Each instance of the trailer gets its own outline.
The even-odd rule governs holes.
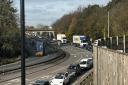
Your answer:
[[[75,46],[86,47],[84,46],[88,45],[87,38],[86,36],[82,35],[73,35],[73,43]]]
[[[67,39],[65,34],[57,34],[57,40],[60,44],[63,43],[61,44],[66,44],[67,43]]]

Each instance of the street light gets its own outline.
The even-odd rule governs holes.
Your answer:
[[[21,85],[26,85],[25,80],[25,11],[24,7],[25,9],[24,4],[24,0],[20,0],[20,20],[21,34]]]

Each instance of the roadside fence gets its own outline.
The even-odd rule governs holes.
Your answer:
[[[116,50],[121,52],[128,53],[128,36],[124,36],[126,35],[122,36],[118,36],[107,38],[102,39],[98,39],[98,46],[103,46],[110,49]]]

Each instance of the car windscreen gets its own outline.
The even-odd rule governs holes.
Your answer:
[[[66,37],[63,37],[63,39],[66,39]]]
[[[92,59],[88,59],[90,61],[94,61]]]
[[[64,77],[64,75],[61,75],[59,74],[55,76],[55,79],[63,79]]]
[[[76,69],[76,66],[69,66],[68,69]]]
[[[82,40],[81,43],[86,43],[86,40]]]
[[[86,64],[88,62],[86,61],[81,61],[80,64]]]

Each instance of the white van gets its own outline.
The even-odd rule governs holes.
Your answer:
[[[81,59],[80,62],[80,66],[82,70],[88,70],[90,67],[90,63],[88,58],[84,58],[86,59]]]

